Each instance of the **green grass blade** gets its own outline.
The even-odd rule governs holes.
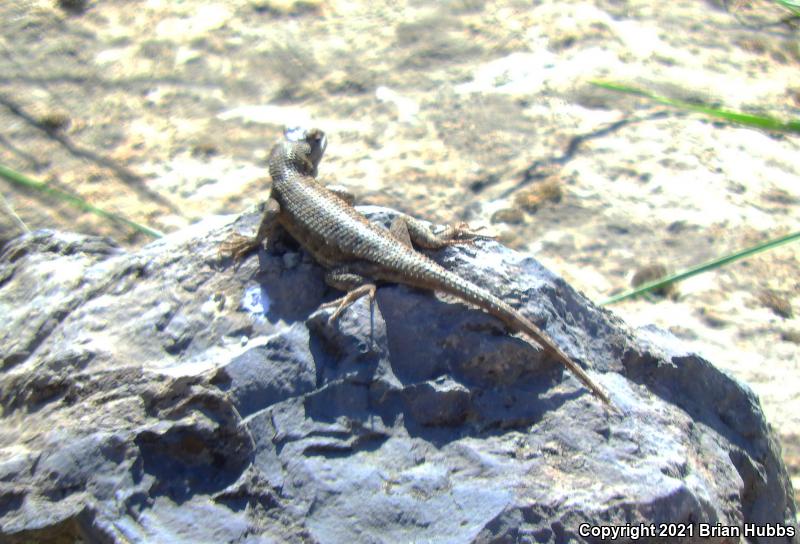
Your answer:
[[[598,87],[643,97],[653,101],[674,107],[697,112],[720,119],[736,123],[769,130],[788,132],[800,134],[800,120],[788,121],[784,122],[775,118],[725,110],[691,103],[665,97],[637,88],[611,82],[593,80],[589,82]]]
[[[629,291],[611,297],[599,304],[602,306],[612,304],[658,288],[722,266],[729,263],[784,244],[800,239],[800,232],[796,232],[757,245],[723,257],[695,266],[678,273],[649,282]]]
[[[795,15],[800,16],[800,2],[791,0],[776,0],[777,3],[790,10]]]
[[[55,188],[49,186],[42,182],[36,181],[4,166],[0,164],[0,176],[13,183],[18,185],[51,195],[65,202],[67,202],[83,210],[114,221],[122,223],[132,228],[137,231],[158,239],[164,235],[161,232],[139,224],[115,213],[106,211],[91,204],[80,198]]]

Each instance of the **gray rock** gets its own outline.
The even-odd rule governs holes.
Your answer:
[[[432,257],[522,308],[607,389],[626,415],[612,414],[539,349],[506,332],[496,319],[457,301],[395,285],[381,287],[374,306],[361,299],[333,325],[317,306],[339,294],[324,287],[321,270],[290,240],[279,241],[275,253],[253,255],[236,268],[217,251],[234,229],[252,231],[259,217],[251,212],[232,224],[229,218],[213,218],[127,254],[108,240],[51,231],[33,232],[10,243],[0,260],[0,541],[5,542],[451,542],[600,542],[587,528],[685,524],[686,538],[644,538],[639,541],[740,542],[739,537],[700,538],[700,527],[748,527],[758,532],[752,542],[797,542],[793,495],[778,445],[751,390],[682,346],[676,338],[652,327],[633,332],[611,313],[597,307],[529,257],[487,241],[434,253]],[[388,221],[391,211],[365,207],[374,220]]]

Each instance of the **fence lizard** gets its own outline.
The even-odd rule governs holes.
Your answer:
[[[374,299],[376,287],[374,282],[391,282],[448,293],[477,306],[499,319],[511,329],[532,338],[566,367],[595,395],[607,404],[613,407],[606,392],[598,385],[538,327],[518,311],[486,290],[447,270],[426,256],[414,250],[412,244],[428,249],[438,249],[452,244],[469,243],[481,236],[464,224],[449,227],[440,233],[434,233],[425,223],[409,216],[397,216],[389,229],[370,222],[352,207],[352,197],[339,188],[325,188],[316,180],[317,168],[327,145],[325,134],[319,129],[309,129],[293,140],[287,137],[274,146],[269,156],[269,169],[273,185],[258,232],[254,238],[235,237],[223,245],[222,250],[237,260],[264,243],[269,244],[276,227],[280,225],[309,252],[327,271],[325,279],[330,286],[346,292],[344,296],[322,306],[336,308],[328,320],[333,321],[350,305],[364,295]]]

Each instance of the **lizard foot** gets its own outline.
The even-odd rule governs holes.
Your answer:
[[[491,235],[480,234],[480,231],[485,230],[484,225],[472,230],[466,222],[462,222],[455,225],[448,226],[440,235],[446,245],[454,245],[461,244],[474,245],[475,240],[494,240],[497,236]]]
[[[228,256],[236,263],[240,262],[244,257],[255,249],[256,249],[259,244],[258,239],[251,237],[246,237],[239,234],[232,235],[219,246],[219,255]]]
[[[280,212],[280,205],[276,200],[271,197],[263,204],[264,212],[257,232],[254,237],[246,237],[237,233],[233,234],[220,245],[219,253],[231,257],[235,263],[240,262],[245,256],[259,247],[260,245],[267,249],[274,238]]]
[[[368,295],[371,304],[374,302],[376,286],[370,283],[362,285],[350,291],[341,298],[325,303],[320,306],[321,309],[336,307],[336,309],[328,319],[328,324],[335,322],[344,310],[363,296]]]

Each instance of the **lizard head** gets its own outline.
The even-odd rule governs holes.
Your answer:
[[[327,140],[325,134],[322,130],[314,128],[308,129],[300,127],[287,129],[284,134],[287,141],[292,143],[294,159],[297,163],[295,166],[304,173],[313,177],[317,176],[317,168],[327,146]]]

